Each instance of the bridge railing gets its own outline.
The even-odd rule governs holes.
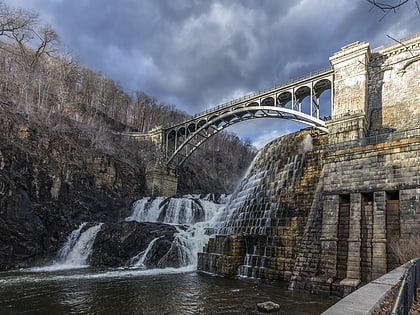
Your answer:
[[[326,68],[295,78],[266,89],[246,95],[242,97],[222,104],[217,106],[198,113],[193,116],[192,115],[192,119],[204,115],[208,114],[208,113],[217,111],[221,109],[230,107],[232,105],[252,98],[258,95],[266,93],[284,86],[287,86],[297,82],[302,81],[308,78],[316,76],[327,72],[333,69],[330,67],[326,67]]]
[[[389,313],[391,315],[408,315],[410,311],[412,305],[413,299],[417,299],[417,290],[419,286],[420,282],[420,258],[417,258],[410,261],[410,265],[409,266],[402,276],[400,285],[391,310]]]

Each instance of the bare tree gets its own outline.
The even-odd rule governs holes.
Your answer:
[[[21,58],[27,71],[32,72],[34,71],[42,56],[46,55],[50,56],[56,49],[55,44],[58,44],[58,34],[48,25],[39,26],[38,14],[21,9],[14,9],[0,2],[0,36],[4,36],[13,42],[18,46]]]
[[[371,4],[373,9],[375,7],[381,10],[384,14],[382,18],[380,19],[383,19],[387,14],[391,12],[395,12],[401,7],[405,5],[411,1],[409,0],[388,0],[390,1],[383,0],[377,1],[379,0],[366,0]],[[414,1],[416,7],[418,12],[420,13],[420,7],[418,3],[418,1]]]
[[[38,14],[26,10],[13,8],[6,5],[0,1],[0,36],[4,38],[10,45],[1,45],[1,49],[8,53],[16,56],[16,78],[19,82],[19,95],[27,106],[31,103],[41,103],[41,95],[40,90],[45,79],[43,73],[43,69],[39,67],[41,62],[45,63],[47,59],[44,57],[49,57],[57,50],[56,45],[58,42],[58,34],[48,25],[39,25]]]
[[[10,37],[12,33],[18,32],[24,30],[33,25],[38,18],[38,14],[24,10],[11,8],[4,4],[3,0],[0,3],[0,36],[2,35]]]

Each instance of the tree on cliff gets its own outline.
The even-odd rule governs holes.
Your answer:
[[[77,59],[69,54],[65,55],[59,46],[58,35],[50,26],[42,24],[37,14],[26,10],[11,8],[0,1],[0,100],[12,104],[32,118],[36,118],[36,114],[45,115],[40,119],[53,132],[69,130],[70,126],[77,126],[79,135],[89,139],[91,148],[98,149],[141,165],[145,164],[154,158],[148,144],[133,143],[120,138],[115,142],[112,131],[130,131],[147,132],[158,126],[168,126],[182,121],[189,117],[186,113],[176,109],[174,105],[163,103],[153,96],[139,90],[126,92],[118,83],[103,75],[80,65]],[[198,191],[214,190],[227,191],[231,190],[237,178],[247,167],[255,153],[254,148],[234,135],[221,132],[205,143],[185,165],[184,173],[197,174],[193,183]],[[208,185],[201,180],[208,177]],[[184,192],[191,188],[186,185]],[[193,177],[185,175],[188,179]]]
[[[37,81],[38,85],[38,95],[41,95],[40,87],[42,86],[41,81],[43,77],[38,74],[43,70],[39,67],[41,62],[47,63],[45,56],[50,56],[57,50],[56,46],[58,43],[58,34],[48,25],[39,25],[38,14],[22,9],[11,8],[0,1],[0,36],[5,39],[6,44],[0,46],[1,50],[15,57],[16,69],[15,73],[21,86],[21,90],[25,96],[24,100],[27,105],[33,92],[36,92],[30,89],[33,85],[33,81]]]

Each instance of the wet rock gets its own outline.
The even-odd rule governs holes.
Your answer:
[[[95,150],[88,139],[84,139],[75,129],[69,132],[52,129],[39,124],[36,115],[28,119],[12,108],[4,105],[0,102],[0,174],[0,271],[32,266],[42,264],[53,259],[71,231],[83,222],[101,222],[114,221],[128,214],[132,201],[143,193],[144,172],[134,164],[130,165],[115,156]]]
[[[166,224],[158,223],[130,221],[124,221],[122,222],[104,224],[96,237],[90,262],[91,266],[108,266],[112,267],[123,266],[129,266],[135,264],[135,256],[145,252],[150,243],[154,240],[154,246],[150,248],[147,256],[144,261],[144,267],[150,268],[155,267],[178,267],[179,263],[179,257],[175,255],[170,255],[177,230],[175,226]]]
[[[265,301],[267,302],[258,303],[257,306],[258,310],[264,312],[268,313],[271,312],[275,312],[279,310],[280,310],[280,305],[271,301]]]

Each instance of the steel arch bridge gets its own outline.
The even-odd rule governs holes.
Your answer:
[[[251,119],[262,118],[280,118],[300,122],[327,132],[325,121],[320,118],[320,95],[327,90],[331,90],[331,108],[333,103],[333,70],[329,68],[286,83],[230,102],[200,113],[181,123],[163,129],[162,149],[167,167],[176,169],[185,162],[188,157],[202,144],[212,136],[231,125]],[[302,106],[303,100],[309,97],[309,106]]]

